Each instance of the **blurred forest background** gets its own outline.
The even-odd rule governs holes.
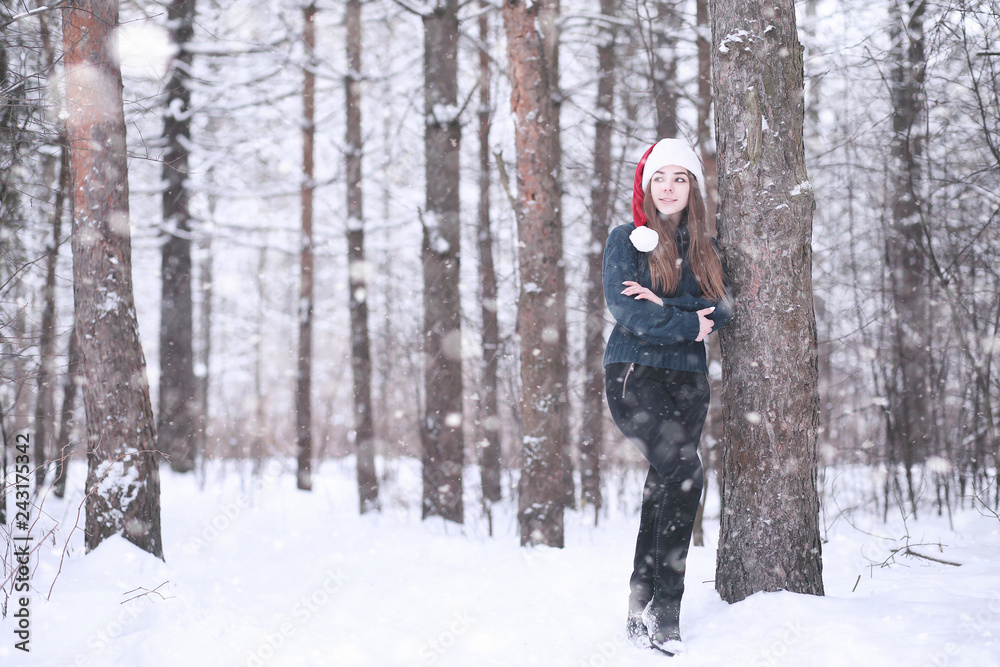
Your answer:
[[[205,459],[299,457],[299,465],[358,454],[361,511],[379,507],[378,486],[399,457],[423,457],[428,467],[455,460],[481,464],[484,506],[499,498],[499,479],[520,470],[522,449],[518,245],[510,68],[500,7],[491,1],[353,0],[338,2],[215,0],[160,2],[122,1],[120,45],[127,141],[135,304],[160,442],[176,470],[197,473]],[[1000,378],[992,365],[1000,351],[1000,10],[995,0],[804,0],[796,4],[806,79],[806,159],[815,198],[813,269],[820,350],[821,466],[860,465],[872,468],[871,499],[882,507],[940,508],[972,493],[996,507]],[[563,290],[551,303],[563,329],[549,333],[565,352],[564,447],[566,505],[601,509],[603,479],[643,464],[593,397],[594,340],[611,326],[592,273],[609,228],[629,221],[634,161],[659,136],[681,136],[700,149],[709,175],[714,172],[709,4],[702,0],[561,0],[541,12],[556,112]],[[5,0],[0,18],[0,178],[0,359],[2,419],[7,435],[29,427],[43,447],[37,480],[57,478],[57,460],[84,454],[86,438],[73,361],[72,192],[66,173],[60,13],[31,3]],[[702,457],[711,468],[719,458],[719,418],[706,431]],[[462,484],[461,466],[424,475],[427,484]],[[448,516],[448,499],[425,488],[424,510]],[[430,461],[428,442],[450,450]],[[733,33],[721,47],[738,48],[743,37]]]

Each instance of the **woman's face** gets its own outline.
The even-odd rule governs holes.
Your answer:
[[[679,222],[682,214],[688,205],[691,183],[691,179],[688,171],[682,167],[674,165],[668,165],[656,171],[651,179],[651,194],[655,208],[663,216],[671,219],[675,224]]]

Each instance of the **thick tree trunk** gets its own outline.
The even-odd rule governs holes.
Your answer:
[[[162,197],[163,230],[166,237],[162,247],[159,404],[157,416],[158,445],[161,452],[168,457],[172,470],[179,472],[193,471],[198,437],[199,415],[193,353],[193,328],[190,192],[188,185],[191,126],[190,117],[192,56],[187,46],[194,34],[195,0],[174,0],[167,7],[168,28],[177,51],[172,61],[170,78],[167,85],[164,112],[164,135],[163,180],[165,187]]]
[[[142,549],[162,558],[158,470],[154,453],[156,436],[132,291],[127,164],[121,81],[115,33],[118,23],[118,1],[79,0],[63,9],[64,63],[66,74],[67,128],[74,185],[74,296],[83,375],[83,398],[87,416],[88,464],[85,543],[89,552],[105,539],[119,533]]]
[[[892,223],[888,228],[885,241],[887,269],[893,311],[887,322],[891,332],[891,362],[887,384],[888,399],[887,440],[890,463],[904,463],[911,508],[916,511],[915,494],[911,473],[913,465],[927,456],[933,439],[933,425],[930,420],[930,396],[928,378],[928,351],[925,338],[929,329],[926,264],[921,227],[922,191],[920,162],[923,150],[923,85],[925,66],[923,19],[926,3],[922,0],[893,0],[890,15],[894,18],[891,29],[893,68],[891,88],[893,133],[889,167],[889,191]]]
[[[423,445],[423,516],[439,516],[459,523],[463,522],[462,473],[464,458],[460,294],[460,247],[459,154],[461,134],[457,105],[458,0],[443,0],[429,13],[424,15],[425,145],[426,211],[422,214],[423,229],[425,414],[421,429]]]
[[[803,65],[792,0],[763,5],[747,4],[738,0],[721,0],[713,6],[713,65],[719,157],[721,242],[737,301],[733,319],[722,332],[724,433],[723,502],[715,586],[724,600],[736,602],[758,591],[786,590],[813,594],[823,594],[818,512],[816,443],[818,424],[816,329],[813,306],[811,233],[814,198],[806,176],[803,137]]]
[[[345,22],[347,31],[346,50],[348,69],[345,80],[347,118],[345,144],[347,183],[347,235],[350,291],[349,300],[351,335],[351,364],[353,379],[354,415],[357,478],[360,513],[379,509],[378,482],[375,465],[374,429],[371,397],[372,369],[368,323],[367,289],[368,265],[365,258],[362,195],[362,158],[361,77],[362,55],[361,0],[347,0]]]
[[[562,432],[558,368],[561,343],[558,298],[563,231],[558,223],[556,174],[555,118],[543,43],[535,27],[539,5],[523,0],[505,0],[503,7],[509,69],[512,87],[511,105],[516,121],[515,141],[517,154],[519,269],[521,288],[518,312],[518,329],[521,340],[521,383],[523,426],[522,469],[519,487],[519,525],[521,544],[562,547],[564,542],[563,521],[564,498]]]
[[[604,440],[604,374],[603,365],[605,314],[605,304],[603,290],[603,253],[611,222],[612,120],[614,116],[614,95],[617,64],[615,54],[617,31],[618,0],[601,0],[601,15],[604,20],[599,25],[597,48],[598,62],[598,83],[595,127],[594,166],[591,194],[591,240],[587,255],[588,271],[585,330],[585,376],[580,451],[581,505],[594,507],[596,521],[603,503],[601,488],[600,463]]]
[[[556,223],[561,229],[563,225],[562,210],[563,181],[562,176],[561,107],[563,98],[560,86],[559,67],[560,33],[560,0],[541,0],[538,15],[538,27],[545,59],[549,90],[552,98],[552,133],[554,180],[555,190],[553,194]],[[563,463],[564,502],[567,508],[576,508],[575,485],[573,473],[572,444],[569,416],[569,401],[568,397],[569,377],[568,342],[565,267],[562,247],[560,246],[557,265],[558,285],[555,302],[559,328],[559,354],[555,370],[557,381],[556,389],[559,393],[558,410],[561,422],[560,428]]]
[[[312,490],[311,468],[312,450],[311,372],[312,356],[312,324],[314,304],[313,274],[314,264],[313,229],[314,163],[315,115],[315,99],[316,79],[314,70],[316,37],[315,28],[316,6],[314,2],[303,7],[305,59],[303,94],[303,181],[301,189],[301,223],[299,317],[299,341],[295,397],[296,417],[297,489]]]
[[[491,86],[491,59],[486,47],[491,36],[487,0],[480,0],[479,33],[480,45],[479,72],[479,199],[477,232],[479,256],[479,271],[482,290],[481,298],[483,371],[481,401],[481,424],[484,436],[479,448],[479,458],[483,499],[486,506],[501,500],[501,444],[497,394],[498,378],[499,338],[497,284],[493,256],[490,201],[491,169],[491,154],[489,141],[492,113]]]

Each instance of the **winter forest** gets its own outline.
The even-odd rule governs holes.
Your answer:
[[[735,290],[734,323],[708,339],[712,404],[700,447],[706,480],[688,564],[683,665],[1000,665],[1000,373],[1000,138],[1000,7],[995,0],[807,0],[758,3],[741,0],[4,0],[0,14],[0,416],[3,440],[0,510],[0,655],[5,665],[650,665],[665,659],[621,640],[645,461],[607,414],[601,356],[613,322],[600,283],[608,231],[630,221],[633,179],[641,152],[660,137],[683,137],[705,165],[708,212]]]

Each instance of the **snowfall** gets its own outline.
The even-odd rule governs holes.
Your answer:
[[[714,587],[719,501],[715,488],[708,496],[704,546],[690,549],[681,624],[688,652],[673,658],[629,645],[623,633],[642,470],[609,475],[606,504],[595,527],[593,509],[566,511],[566,548],[520,547],[513,500],[495,506],[491,523],[480,507],[476,468],[466,469],[465,525],[420,519],[420,464],[410,459],[380,460],[382,512],[359,515],[352,459],[320,462],[311,492],[296,491],[292,461],[271,461],[254,472],[250,463],[212,462],[199,475],[162,474],[163,561],[115,536],[85,555],[82,515],[84,464],[74,464],[65,501],[42,492],[35,507],[29,617],[30,654],[15,648],[18,597],[9,597],[0,635],[0,666],[171,666],[499,666],[720,665],[869,666],[1000,665],[1000,518],[969,500],[940,516],[928,503],[914,518],[893,505],[885,522],[873,501],[880,482],[866,469],[826,469],[822,476],[822,526],[825,597],[780,592],[758,593],[734,605],[722,601]],[[11,590],[11,548],[8,541],[4,590]]]

